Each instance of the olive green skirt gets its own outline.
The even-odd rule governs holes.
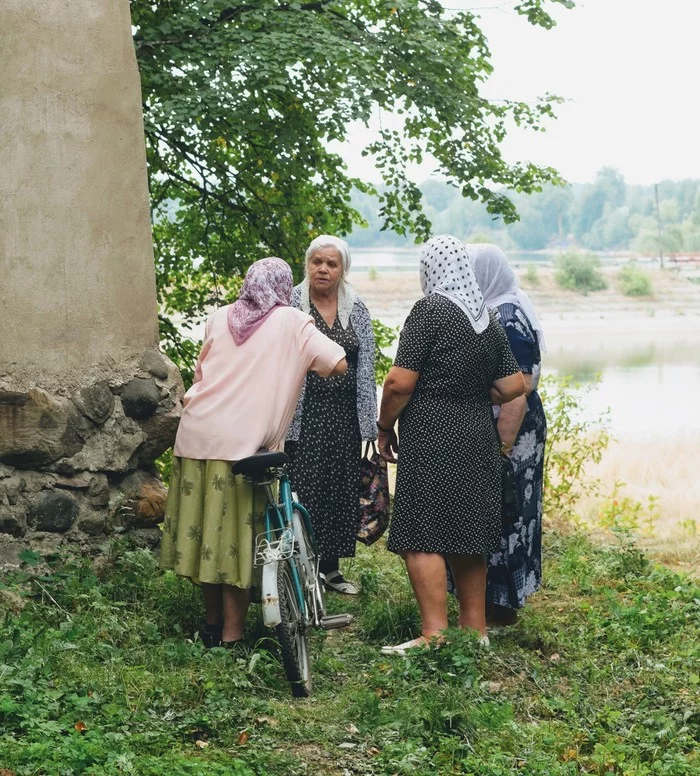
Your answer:
[[[253,572],[254,536],[261,531],[267,499],[265,489],[246,482],[241,476],[231,475],[231,462],[219,460],[198,460],[174,457],[171,480],[166,506],[160,557],[161,568],[173,570],[197,583],[227,584],[241,588],[253,587]]]

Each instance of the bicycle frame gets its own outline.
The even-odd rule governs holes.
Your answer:
[[[352,620],[352,615],[346,614],[326,616],[323,585],[319,575],[320,560],[315,543],[310,516],[306,509],[297,501],[284,467],[289,457],[260,450],[260,455],[253,456],[232,466],[233,474],[242,474],[246,481],[258,487],[264,487],[267,498],[263,530],[254,539],[254,566],[262,569],[261,599],[264,624],[275,630],[283,666],[295,697],[308,697],[312,684],[308,641],[310,628],[314,627],[330,630],[347,626]]]
[[[305,508],[294,500],[288,476],[283,472],[279,472],[277,479],[279,486],[278,499],[274,495],[271,482],[264,483],[269,501],[265,516],[265,532],[268,537],[274,537],[276,532],[288,530],[292,532],[293,540],[292,556],[297,555],[299,547],[304,545],[304,537],[299,535],[293,520],[295,511],[301,515],[309,536],[313,536],[310,518]],[[262,600],[264,622],[270,628],[280,623],[279,599],[271,592],[276,590],[277,570],[277,563],[273,561],[264,563],[263,569]],[[311,618],[317,619],[317,612],[308,612],[302,581],[300,577],[298,563],[290,563],[296,601],[300,611],[308,624]],[[305,556],[303,562],[309,562]]]

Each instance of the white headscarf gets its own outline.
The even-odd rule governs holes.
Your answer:
[[[347,329],[354,304],[357,298],[356,293],[345,279],[351,267],[351,256],[349,246],[347,242],[337,237],[329,235],[320,235],[311,242],[306,252],[306,263],[308,269],[308,262],[316,251],[325,247],[334,247],[341,255],[342,273],[338,288],[338,317],[343,329]],[[310,284],[307,275],[301,285],[301,310],[309,315],[311,308],[310,291]]]
[[[420,271],[421,285],[424,295],[439,294],[449,299],[463,311],[477,334],[481,333],[489,326],[489,314],[477,281],[465,247],[457,238],[449,235],[440,235],[429,240],[423,248],[420,259]]]
[[[504,303],[509,303],[517,305],[527,317],[536,334],[541,353],[546,353],[546,347],[543,330],[529,296],[519,286],[518,281],[503,251],[495,245],[487,243],[467,244],[466,249],[473,266],[476,278],[488,308],[495,308]]]

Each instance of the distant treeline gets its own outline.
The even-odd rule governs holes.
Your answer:
[[[507,249],[535,250],[575,247],[597,251],[631,251],[653,254],[659,250],[659,219],[662,245],[665,254],[700,253],[700,180],[662,181],[658,187],[660,220],[657,216],[654,186],[627,185],[619,171],[604,167],[597,175],[595,182],[558,187],[548,186],[540,193],[513,196],[520,216],[519,222],[507,226],[487,212],[483,205],[462,197],[460,191],[437,179],[430,178],[421,185],[425,211],[433,226],[433,233],[450,233],[467,241],[492,241]],[[368,228],[356,228],[350,237],[354,247],[399,247],[411,244],[411,239],[387,231],[381,232],[377,198],[355,191],[353,204],[367,222]]]

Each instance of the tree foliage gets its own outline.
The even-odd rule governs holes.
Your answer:
[[[535,250],[573,246],[595,251],[635,251],[655,255],[659,249],[659,222],[656,211],[654,186],[627,184],[618,171],[603,167],[592,183],[564,186],[546,185],[540,193],[515,195],[513,199],[519,215],[519,221],[505,225],[488,213],[481,202],[465,202],[457,192],[435,177],[420,184],[425,200],[425,212],[437,233],[450,233],[466,241],[475,242],[477,236],[500,245],[506,250]],[[661,245],[665,254],[700,253],[700,180],[663,181],[658,185]],[[368,228],[357,228],[350,238],[355,247],[406,246],[408,241],[395,233],[382,232],[374,207],[374,200],[368,195],[354,191],[352,203],[368,222]]]
[[[406,176],[407,165],[432,154],[440,173],[466,197],[484,202],[488,211],[514,221],[515,207],[504,191],[532,191],[558,178],[554,170],[525,163],[507,163],[499,146],[512,123],[539,129],[542,119],[551,116],[556,99],[548,95],[533,104],[507,100],[488,101],[481,90],[492,69],[488,44],[473,11],[447,11],[437,0],[325,0],[284,2],[273,0],[131,0],[136,50],[141,73],[160,300],[164,313],[162,334],[176,356],[191,357],[179,342],[173,318],[193,319],[211,304],[236,292],[229,282],[257,258],[274,253],[290,262],[299,277],[303,252],[310,239],[322,232],[346,234],[363,219],[350,203],[352,189],[367,193],[375,189],[354,175],[329,143],[346,140],[352,122],[368,123],[378,112],[400,117],[400,129],[384,128],[366,149],[384,180],[378,200],[382,228],[423,239],[431,232],[419,188]],[[570,0],[524,0],[515,7],[530,23],[549,28],[555,23],[548,11],[553,5],[572,7]]]

